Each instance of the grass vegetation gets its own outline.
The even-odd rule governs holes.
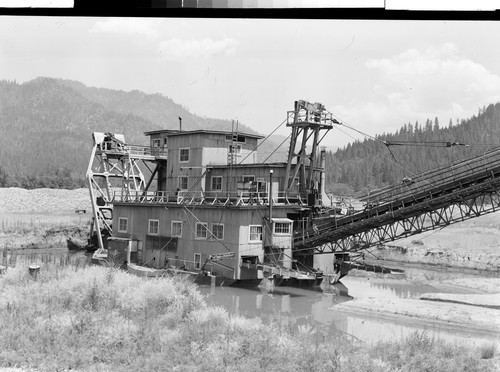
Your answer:
[[[18,213],[2,212],[0,215],[0,233],[11,234],[31,234],[42,233],[48,229],[61,229],[66,227],[79,226],[88,226],[90,222],[90,215],[86,214],[81,215],[73,213],[60,214],[60,215],[37,213]]]
[[[42,371],[68,370],[91,371],[163,371],[167,370],[190,371],[291,371],[493,371],[496,354],[495,348],[470,349],[464,346],[442,343],[421,332],[399,341],[369,345],[342,337],[330,338],[319,329],[308,325],[298,325],[286,318],[276,317],[266,324],[259,320],[230,315],[222,308],[208,306],[194,284],[182,278],[163,278],[153,279],[134,277],[113,267],[76,266],[54,262],[41,263],[41,269],[36,279],[29,274],[27,267],[31,262],[19,258],[15,267],[9,267],[0,278],[0,367],[35,368]]]

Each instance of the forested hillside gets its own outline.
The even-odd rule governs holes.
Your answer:
[[[336,151],[327,153],[327,184],[330,192],[343,195],[365,194],[370,190],[399,182],[405,177],[410,177],[421,172],[440,166],[447,165],[459,160],[479,155],[492,148],[500,145],[500,102],[480,109],[478,115],[458,123],[450,121],[442,124],[438,118],[429,119],[424,123],[405,124],[395,134],[385,134],[352,143],[343,148]]]
[[[128,143],[147,145],[147,139],[143,132],[158,129],[177,129],[182,116],[183,130],[203,129],[231,130],[231,120],[205,118],[191,113],[189,109],[177,104],[171,98],[158,94],[146,94],[137,90],[129,92],[100,88],[88,87],[80,82],[49,78],[38,78],[22,84],[11,81],[0,81],[0,187],[15,186],[28,188],[45,187],[70,188],[85,186],[84,178],[92,144],[90,135],[93,131],[123,133]],[[490,148],[500,145],[500,103],[479,110],[478,116],[459,122],[440,122],[438,118],[430,119],[423,123],[405,124],[397,133],[380,135],[350,144],[334,153],[327,153],[327,188],[329,192],[344,195],[364,194],[370,190],[401,181],[401,179],[435,167],[480,154]],[[264,161],[284,138],[275,136],[269,139],[258,149],[260,161]],[[284,144],[268,161],[285,161],[288,143]],[[239,132],[256,133],[252,129],[240,123]],[[445,142],[467,144],[447,147]],[[271,131],[276,123],[269,123]]]
[[[147,145],[147,139],[143,132],[158,129],[178,129],[179,123],[178,116],[182,117],[183,129],[208,129],[231,130],[231,120],[205,118],[193,114],[167,97],[159,94],[147,94],[137,91],[127,92],[108,89],[88,87],[81,83],[73,81],[49,78],[38,78],[22,84],[12,81],[0,81],[0,187],[15,186],[28,188],[47,187],[62,187],[69,188],[85,186],[84,179],[92,145],[91,132],[105,132],[124,133],[127,143]],[[275,145],[271,139],[261,148],[265,152],[270,152]],[[239,128],[240,132],[256,132],[240,123]]]

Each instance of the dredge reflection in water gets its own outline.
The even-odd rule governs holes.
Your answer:
[[[447,329],[438,324],[425,320],[399,318],[388,316],[380,317],[343,312],[335,308],[337,304],[357,298],[375,297],[382,298],[417,298],[424,293],[478,293],[476,291],[450,286],[438,281],[409,280],[406,276],[372,275],[368,277],[348,276],[336,285],[323,285],[315,290],[290,287],[272,287],[253,289],[247,289],[224,287],[200,287],[200,291],[205,295],[208,304],[225,308],[230,314],[253,318],[258,317],[265,323],[277,318],[285,319],[291,324],[296,326],[306,324],[313,326],[324,335],[334,337],[340,335],[344,335],[370,343],[381,341],[394,341],[408,336],[417,331],[426,331],[431,336],[451,342],[464,342],[474,345],[497,342],[495,334],[480,333],[467,333],[459,329]]]

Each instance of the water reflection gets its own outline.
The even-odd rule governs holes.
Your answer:
[[[286,287],[280,287],[268,289],[243,289],[227,287],[212,288],[208,287],[199,287],[206,296],[207,302],[211,305],[222,306],[231,314],[243,316],[250,318],[259,317],[266,323],[278,317],[287,319],[291,323],[298,325],[305,324],[312,324],[325,333],[334,335],[338,332],[346,333],[348,326],[344,315],[335,313],[329,309],[336,304],[353,298],[339,293],[344,290],[340,284],[338,289],[334,287],[323,290],[319,289],[315,291],[300,288]]]
[[[444,329],[441,325],[426,321],[385,318],[376,318],[372,316],[346,313],[337,309],[334,305],[357,298],[375,297],[380,298],[417,298],[424,293],[440,292],[453,293],[472,293],[467,289],[462,289],[441,284],[436,286],[433,282],[415,281],[409,280],[404,276],[385,276],[378,274],[369,277],[349,276],[343,278],[342,283],[334,286],[324,285],[316,290],[287,287],[278,287],[267,289],[243,289],[227,287],[200,287],[209,304],[224,307],[231,314],[244,316],[249,318],[258,317],[267,323],[278,317],[288,319],[293,325],[310,324],[326,335],[334,336],[340,334],[346,334],[366,342],[376,342],[382,340],[393,340],[408,336],[416,331],[427,330],[431,336],[453,341],[464,341],[469,343],[478,344],[488,341],[496,341],[494,337],[487,334],[478,334],[464,333],[459,330]]]

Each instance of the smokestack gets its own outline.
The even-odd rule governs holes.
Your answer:
[[[182,118],[180,117],[178,117],[179,121],[179,130],[182,131]]]

